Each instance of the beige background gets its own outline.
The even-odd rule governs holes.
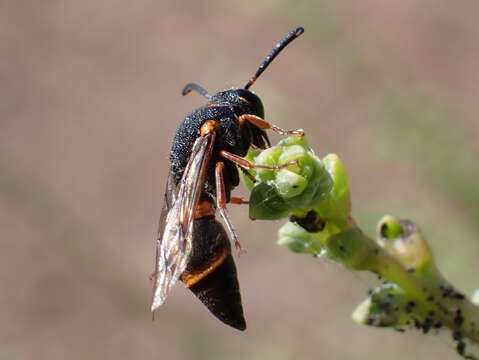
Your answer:
[[[154,239],[167,169],[167,159],[172,133],[185,114],[205,102],[198,95],[180,96],[182,85],[194,80],[213,92],[245,83],[274,44],[294,26],[303,25],[307,31],[273,63],[253,88],[264,101],[267,119],[285,128],[304,128],[314,149],[321,154],[337,152],[346,165],[351,179],[354,213],[363,228],[373,234],[375,222],[386,213],[415,219],[426,231],[444,274],[468,294],[478,285],[477,274],[479,195],[477,177],[479,84],[478,5],[471,1],[452,6],[450,1],[324,1],[314,2],[248,1],[88,1],[1,1],[0,11],[0,359],[380,359],[450,359],[456,355],[447,338],[358,327],[349,317],[354,307],[377,281],[373,276],[349,272],[330,262],[293,254],[275,245],[278,222],[249,222],[246,208],[231,207],[233,221],[248,253],[237,261],[248,330],[242,334],[219,323],[183,286],[177,286],[153,323],[147,308],[151,292],[148,276],[153,269]],[[236,195],[247,195],[241,186]]]

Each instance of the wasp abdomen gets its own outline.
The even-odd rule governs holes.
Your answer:
[[[222,225],[212,216],[207,216],[195,220],[193,233],[194,235],[192,252],[188,261],[187,267],[181,278],[186,285],[218,319],[239,330],[244,330],[246,327],[237,277],[236,267],[232,258],[229,238]]]

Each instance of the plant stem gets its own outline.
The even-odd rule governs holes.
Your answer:
[[[388,281],[397,284],[410,296],[412,300],[420,302],[434,313],[436,318],[440,320],[443,324],[455,332],[459,332],[473,342],[479,345],[479,307],[475,306],[466,298],[456,292],[454,297],[448,296],[443,289],[454,289],[450,285],[439,273],[435,272],[433,276],[418,277],[414,273],[410,272],[400,263],[393,257],[375,243],[376,242],[359,231],[355,233],[358,236],[357,241],[368,242],[375,247],[371,258],[369,262],[369,270],[379,275]]]

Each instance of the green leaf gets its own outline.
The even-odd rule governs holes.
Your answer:
[[[278,193],[274,187],[265,183],[260,183],[254,187],[251,193],[249,203],[249,217],[252,219],[274,220],[283,218],[287,216],[289,212],[289,207],[283,198]]]

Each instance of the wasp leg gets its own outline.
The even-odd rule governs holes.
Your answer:
[[[234,197],[230,197],[230,203],[235,204],[240,204],[238,205],[245,204],[249,204],[249,201],[247,200],[243,200],[243,198]]]
[[[264,165],[254,164],[243,158],[237,155],[228,152],[224,150],[222,150],[218,153],[223,157],[244,168],[249,169],[259,168],[263,169],[274,170],[279,170],[290,166],[297,165],[299,161],[295,160],[281,165],[275,166],[270,166]]]
[[[234,229],[231,223],[227,214],[226,203],[226,195],[223,175],[224,163],[222,162],[217,162],[215,170],[216,194],[216,204],[222,218],[234,242],[235,247],[237,251],[238,257],[242,254],[246,252],[239,242],[238,238]]]
[[[249,114],[243,114],[238,117],[240,124],[247,121],[263,130],[270,129],[284,136],[291,135],[297,135],[304,136],[304,131],[300,129],[294,130],[285,130],[273,124],[269,123],[260,117],[255,115]]]
[[[256,181],[255,177],[244,168],[242,167],[240,167],[240,169],[243,173],[246,176],[254,183],[256,183]]]

